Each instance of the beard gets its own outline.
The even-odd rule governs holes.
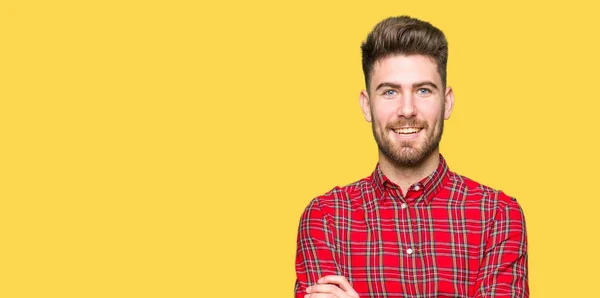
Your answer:
[[[390,160],[402,167],[415,167],[419,165],[439,147],[443,130],[443,120],[440,121],[438,125],[431,130],[426,122],[420,122],[413,118],[404,118],[397,122],[386,126],[384,131],[379,130],[375,122],[372,122],[372,131],[380,152],[381,152]],[[402,127],[403,126],[422,127],[421,132],[427,133],[423,142],[418,144],[418,140],[401,140],[399,141],[390,139],[389,132],[394,128]]]

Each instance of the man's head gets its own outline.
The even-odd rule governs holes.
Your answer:
[[[450,117],[454,101],[452,89],[446,86],[447,42],[442,32],[428,23],[404,16],[384,20],[377,25],[362,45],[363,63],[366,85],[366,89],[361,92],[360,101],[366,121],[372,122],[373,133],[380,152],[380,162],[384,159],[400,166],[409,167],[419,166],[425,160],[438,152],[442,133],[444,120]]]

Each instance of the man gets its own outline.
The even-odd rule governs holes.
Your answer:
[[[295,292],[297,297],[528,297],[527,258],[527,241],[523,212],[514,198],[450,171],[439,150],[444,121],[450,118],[454,102],[453,89],[446,86],[447,42],[443,33],[431,24],[409,17],[403,16],[386,19],[376,26],[362,45],[362,61],[366,87],[360,94],[360,103],[365,119],[372,124],[373,134],[379,149],[379,161],[373,173],[368,177],[344,187],[337,187],[312,201],[302,215],[299,228],[296,264],[297,278]]]

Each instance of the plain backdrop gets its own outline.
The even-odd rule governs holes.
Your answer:
[[[600,66],[597,30],[600,26],[597,7],[590,1],[504,1],[500,2],[400,1],[63,1],[0,1],[0,297],[292,297],[297,224],[304,207],[316,196],[369,175],[378,160],[370,126],[362,117],[357,99],[363,86],[359,46],[373,26],[385,17],[406,14],[426,20],[443,29],[449,41],[448,84],[454,88],[456,100],[453,116],[446,123],[441,149],[452,170],[516,197],[525,211],[529,236],[530,285],[532,297],[591,297],[597,293],[599,259],[597,251],[599,198],[597,190],[599,109],[598,72]]]

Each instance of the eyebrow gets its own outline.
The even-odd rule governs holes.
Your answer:
[[[434,83],[430,81],[423,81],[421,82],[417,82],[413,84],[412,85],[413,88],[416,88],[424,86],[429,86],[435,90],[439,90],[438,86]],[[401,89],[401,85],[399,84],[388,82],[383,82],[379,84],[375,90],[379,90],[379,89],[384,87],[388,87],[396,89]]]

